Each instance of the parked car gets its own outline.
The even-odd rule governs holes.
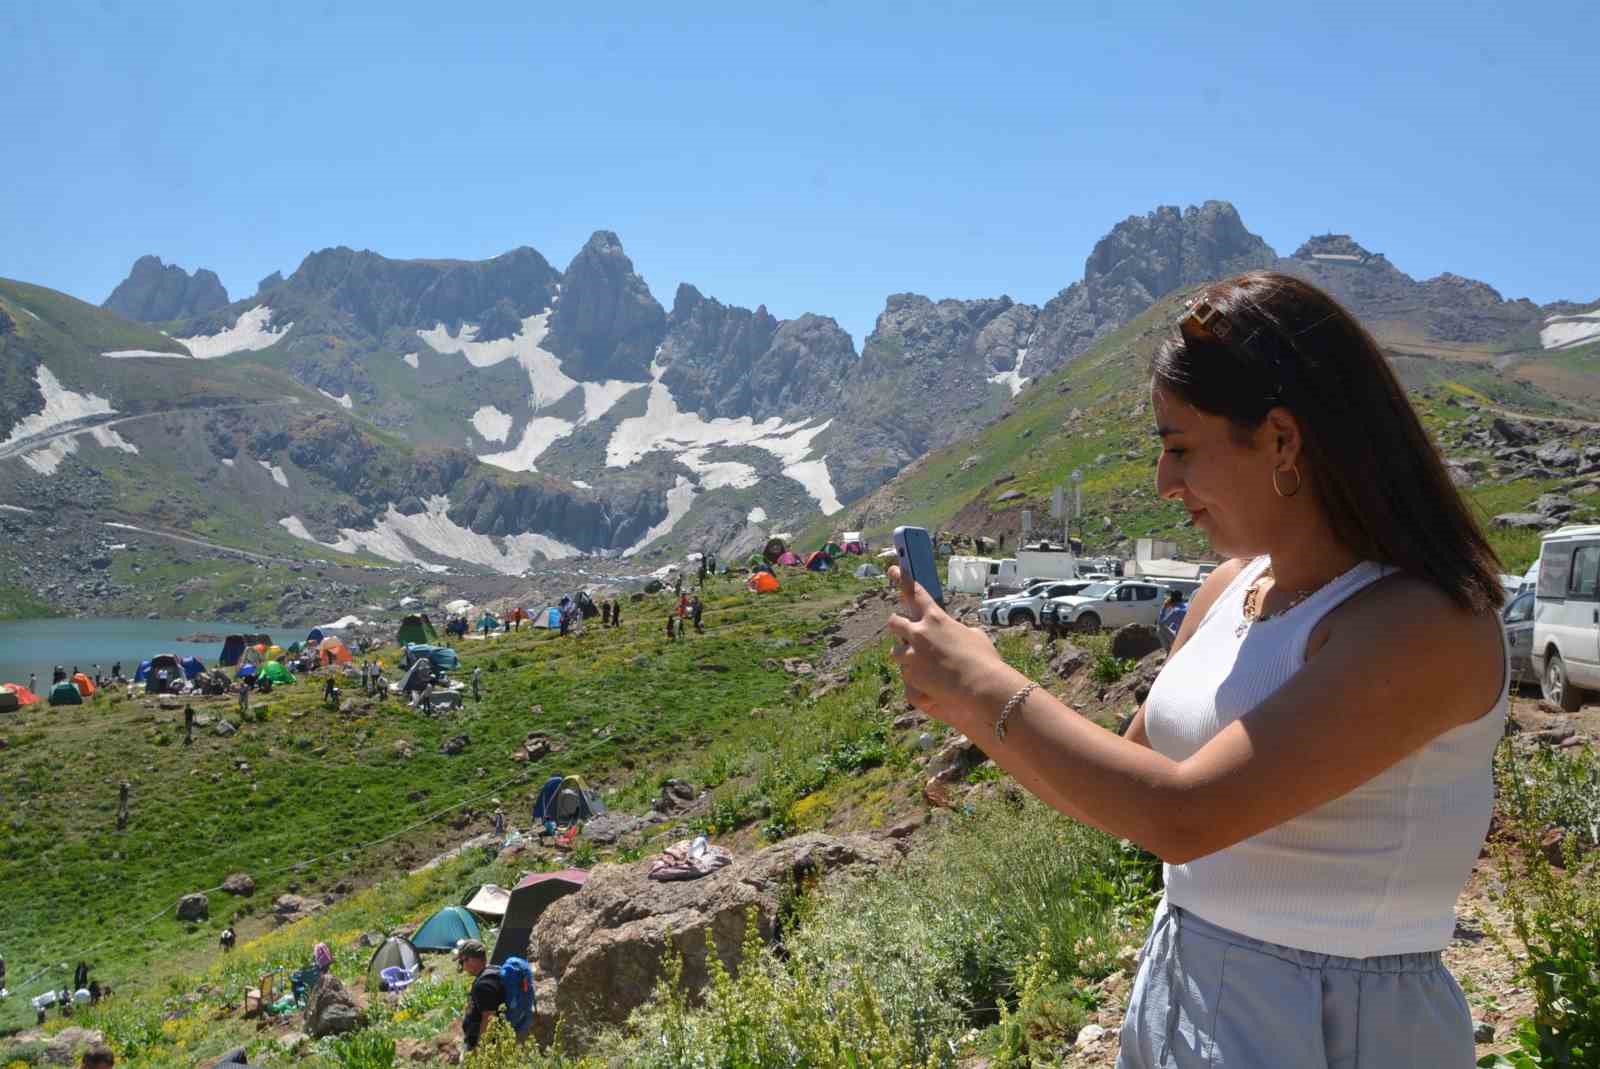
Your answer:
[[[1509,658],[1509,684],[1513,688],[1537,683],[1539,677],[1533,668],[1531,658],[1534,624],[1535,596],[1531,590],[1514,597],[1501,612]]]
[[[1544,698],[1565,711],[1576,712],[1591,692],[1600,691],[1600,525],[1564,527],[1544,535],[1536,587],[1531,662],[1538,674]]]
[[[1050,599],[1077,594],[1092,584],[1085,580],[1053,581],[1037,584],[1024,593],[1007,598],[999,599],[990,609],[988,622],[1001,627],[1019,625],[1034,626],[1041,622],[1041,607]]]
[[[1118,580],[1110,582],[1091,584],[1075,595],[1052,599],[1054,625],[1061,630],[1095,631],[1104,628],[1113,629],[1129,623],[1138,623],[1155,627],[1166,588],[1153,582],[1134,580]]]
[[[1056,581],[1042,578],[1028,579],[1019,589],[1011,590],[1001,587],[996,591],[996,585],[990,587],[991,592],[980,604],[978,612],[980,619],[987,624],[998,625],[995,611],[1001,606],[1017,598],[1023,598],[1046,588]]]

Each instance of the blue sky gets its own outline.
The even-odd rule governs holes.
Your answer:
[[[1600,4],[1239,4],[1158,3],[665,5],[322,3],[81,3],[24,0],[0,5],[0,93],[6,101],[0,194],[0,272],[101,302],[140,253],[216,270],[236,299],[272,270],[292,271],[307,251],[339,243],[395,256],[483,257],[529,243],[562,269],[594,228],[615,229],[657,298],[668,307],[680,280],[728,303],[834,315],[860,343],[890,292],[1042,301],[1079,277],[1090,247],[1118,220],[1160,205],[1231,199],[1249,227],[1286,255],[1311,233],[1347,232],[1419,278],[1450,270],[1539,301],[1600,297],[1600,12]]]

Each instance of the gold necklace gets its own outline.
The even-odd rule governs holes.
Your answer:
[[[1296,593],[1286,605],[1279,609],[1268,613],[1260,613],[1261,594],[1260,585],[1262,578],[1275,578],[1269,567],[1264,574],[1251,584],[1245,591],[1242,610],[1243,618],[1235,630],[1236,637],[1243,637],[1253,623],[1266,621],[1280,616],[1288,612],[1328,585],[1325,583],[1313,588]]]

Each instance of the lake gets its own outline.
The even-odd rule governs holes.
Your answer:
[[[130,677],[141,661],[155,654],[168,652],[199,657],[208,667],[214,665],[221,649],[221,642],[179,643],[177,637],[201,633],[221,635],[259,630],[256,626],[232,622],[165,619],[91,618],[47,618],[0,621],[0,682],[27,682],[29,671],[37,675],[41,693],[48,691],[52,668],[59,663],[70,672],[74,664],[92,677],[96,662],[108,676],[112,665],[120,660],[125,675]],[[263,629],[284,645],[303,637],[307,628],[267,628]]]

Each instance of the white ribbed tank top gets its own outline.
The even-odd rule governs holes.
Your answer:
[[[1506,692],[1480,718],[1450,730],[1348,794],[1257,835],[1189,863],[1164,866],[1167,899],[1210,922],[1265,941],[1316,952],[1357,958],[1443,949],[1453,936],[1455,903],[1486,835],[1493,799],[1491,760],[1509,709]],[[1153,749],[1176,762],[1188,758],[1227,725],[1263,702],[1305,664],[1304,653],[1311,631],[1328,612],[1392,570],[1371,562],[1359,564],[1280,617],[1254,623],[1241,638],[1234,632],[1243,619],[1243,592],[1271,563],[1263,556],[1244,568],[1154,682],[1145,706],[1145,730]]]

